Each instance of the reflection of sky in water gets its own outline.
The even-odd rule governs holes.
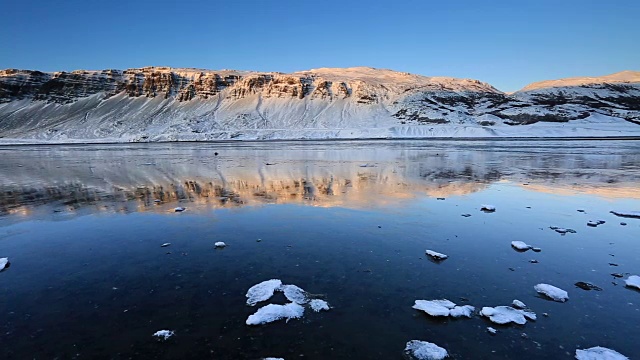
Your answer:
[[[180,358],[253,359],[268,356],[315,359],[400,358],[406,342],[415,338],[443,345],[456,359],[571,358],[576,348],[607,346],[633,358],[639,348],[633,334],[640,333],[639,292],[625,288],[611,273],[638,273],[640,261],[640,219],[619,218],[608,212],[613,209],[640,210],[639,197],[620,195],[638,188],[638,156],[631,143],[595,143],[587,160],[575,160],[585,151],[569,148],[559,155],[549,155],[555,144],[539,143],[530,149],[534,154],[548,156],[555,169],[531,167],[530,152],[512,151],[502,141],[497,148],[463,145],[455,159],[440,156],[443,145],[418,146],[410,142],[403,146],[388,142],[387,146],[362,145],[359,153],[343,143],[292,145],[287,163],[266,145],[247,146],[228,156],[226,147],[220,150],[225,181],[244,203],[216,203],[195,190],[184,190],[186,199],[154,206],[151,197],[138,198],[136,188],[194,181],[201,185],[223,180],[197,164],[200,144],[143,146],[137,145],[125,151],[112,149],[112,157],[81,149],[66,160],[75,166],[57,171],[60,162],[41,156],[52,147],[36,149],[31,157],[12,152],[2,164],[2,189],[25,187],[63,196],[12,205],[9,200],[29,198],[3,195],[4,207],[30,209],[32,216],[5,215],[0,222],[0,256],[10,256],[12,267],[0,275],[0,337],[2,358],[70,358],[78,354],[90,358]],[[334,308],[323,314],[307,313],[304,319],[251,328],[243,323],[256,309],[244,306],[244,295],[249,286],[272,277],[324,296]],[[538,321],[521,326],[498,327],[481,318],[435,320],[410,308],[415,300],[442,298],[479,307],[510,304],[514,298],[527,303],[538,315]],[[303,185],[293,197],[289,189],[263,184],[287,184],[311,178],[316,189],[332,178],[336,181],[348,179],[359,185],[348,195],[340,195],[345,188],[334,185],[334,196],[316,194],[316,200],[304,199]],[[569,291],[570,301],[562,304],[539,298],[532,286],[544,281]],[[76,184],[97,194],[97,201],[60,205],[69,198],[61,184]],[[543,248],[541,253],[518,253],[508,245],[515,239]],[[165,328],[176,330],[176,337],[168,344],[155,343],[150,334]],[[427,247],[451,256],[437,265],[424,257]],[[603,287],[603,291],[584,291],[572,285],[581,280]],[[561,236],[548,226],[572,228],[578,233]],[[497,212],[488,214],[478,210],[481,203],[495,204]],[[179,203],[189,207],[186,213],[163,212]],[[333,153],[323,165],[313,150]],[[587,227],[587,221],[603,219],[606,223],[595,228]],[[358,184],[358,174],[365,172],[376,176]],[[230,244],[225,250],[213,250],[215,240]],[[497,337],[486,333],[487,325],[499,328]],[[68,206],[87,216],[69,216]],[[93,178],[85,164],[95,164]],[[119,174],[112,161],[122,161]],[[376,167],[360,168],[363,163],[375,163]],[[157,166],[139,165],[153,159]],[[191,160],[194,166],[175,167]],[[266,161],[279,164],[260,167]],[[130,212],[116,212],[126,206]]]

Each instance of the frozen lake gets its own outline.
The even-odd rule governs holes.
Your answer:
[[[572,359],[576,350],[604,345],[633,359],[640,351],[640,292],[624,286],[624,279],[640,273],[640,219],[619,217],[609,211],[640,211],[640,141],[360,141],[32,146],[0,147],[0,258],[8,256],[11,266],[0,273],[0,357],[6,359],[186,359],[258,359],[271,356],[287,359],[401,359],[408,340],[426,340],[445,348],[453,359]],[[287,303],[282,293],[252,308],[244,295],[251,286],[271,278],[295,285],[328,302],[332,309],[316,313],[307,307],[302,318],[254,326],[244,324],[262,305]],[[482,307],[510,305],[515,298],[525,303],[538,318],[523,325],[498,325],[477,314]],[[415,300],[445,299],[477,308],[471,318],[433,317],[413,308]],[[568,291],[568,302],[553,301],[535,292],[534,285],[547,283]],[[521,241],[542,251],[516,252],[510,242]],[[163,329],[176,331],[166,342],[159,341],[151,335]],[[425,255],[427,248],[450,256],[440,263]],[[585,290],[575,285],[578,281],[593,284],[602,290]],[[483,204],[495,205],[496,212],[480,211]],[[550,227],[570,230],[564,236]],[[221,241],[228,246],[216,249],[213,243]],[[498,329],[495,335],[487,333],[488,326]]]

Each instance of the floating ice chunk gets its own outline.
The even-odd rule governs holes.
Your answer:
[[[575,358],[578,360],[629,360],[629,358],[613,350],[606,348],[600,346],[582,350],[580,349],[576,350]]]
[[[587,225],[591,227],[596,227],[605,223],[607,222],[603,220],[599,220],[595,221],[592,220],[587,222]]]
[[[512,247],[517,250],[522,251],[526,251],[533,248],[532,246],[525,243],[521,241],[512,241],[511,244]]]
[[[622,217],[636,218],[640,218],[640,211],[614,211],[610,211],[610,212],[617,216]]]
[[[522,301],[516,299],[512,301],[512,306],[519,309],[523,309],[527,307],[526,306]]]
[[[572,229],[561,228],[556,226],[550,226],[550,230],[551,229],[559,233],[565,235],[563,234],[570,233],[576,233],[576,231]]]
[[[551,285],[547,284],[538,284],[533,287],[539,293],[545,295],[555,301],[562,302],[566,302],[569,298],[567,292],[561,289]]]
[[[455,304],[452,305],[454,306],[448,307],[436,302],[440,300],[427,301],[429,300],[416,300],[413,308],[417,310],[421,310],[432,316],[449,316],[451,309],[455,307]]]
[[[247,292],[246,296],[248,305],[253,306],[259,302],[264,301],[269,299],[273,296],[274,292],[282,286],[281,280],[277,279],[272,279],[270,280],[264,281],[251,287]]]
[[[474,307],[469,305],[461,306],[456,306],[456,304],[446,299],[440,300],[416,300],[412,308],[423,311],[432,316],[450,316],[459,317],[464,316],[471,317],[471,313],[476,309]]]
[[[0,271],[4,270],[4,269],[9,267],[10,265],[10,263],[7,257],[3,257],[5,258],[0,258]]]
[[[640,276],[635,275],[631,275],[628,279],[625,280],[625,283],[627,287],[634,287],[638,289],[640,289]],[[0,268],[1,266],[1,261],[0,263]]]
[[[447,357],[448,355],[447,351],[443,348],[429,342],[417,340],[412,340],[407,343],[405,349],[405,354],[409,356],[411,359],[420,360],[441,360]]]
[[[465,305],[463,306],[456,306],[452,309],[450,311],[450,316],[456,317],[460,317],[465,316],[471,319],[472,315],[472,314],[475,309],[476,308],[470,305]]]
[[[259,309],[253,314],[248,317],[246,321],[246,325],[258,325],[273,322],[282,319],[286,319],[288,320],[302,317],[304,313],[304,307],[295,303],[289,303],[285,305],[269,304]]]
[[[430,250],[426,250],[426,254],[433,258],[435,260],[443,260],[448,258],[448,255],[447,255],[437,252]]]
[[[512,322],[517,324],[522,325],[526,324],[527,319],[534,320],[537,318],[535,313],[518,309],[508,306],[499,306],[495,307],[483,307],[480,313],[483,316],[489,317],[490,321],[499,324],[507,324]]]
[[[494,335],[498,332],[497,331],[495,328],[491,327],[487,327],[487,331],[491,334]]]
[[[171,243],[164,243],[160,246],[163,247],[167,247],[171,245]]]
[[[216,248],[223,248],[227,246],[226,243],[222,242],[215,242],[214,245]]]
[[[287,299],[290,301],[301,305],[309,302],[308,296],[307,296],[305,291],[299,287],[295,285],[282,285],[278,290],[282,291]]]
[[[314,299],[310,301],[310,307],[316,312],[318,312],[322,310],[328,311],[330,309],[329,305],[326,301],[318,299]]]
[[[160,340],[167,340],[175,334],[175,332],[171,330],[159,330],[152,335],[156,337]]]
[[[182,212],[186,210],[186,208],[182,207],[176,207],[175,209],[174,207],[174,212]]]
[[[494,212],[496,210],[495,206],[486,204],[482,204],[484,205],[481,205],[481,210],[487,212]]]

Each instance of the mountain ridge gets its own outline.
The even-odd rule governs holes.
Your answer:
[[[0,70],[0,136],[5,144],[14,140],[53,141],[176,141],[187,140],[355,138],[540,136],[625,136],[640,131],[640,72],[626,71],[599,77],[570,78],[533,83],[514,93],[505,93],[480,80],[428,76],[367,67],[339,68],[320,68],[289,73],[159,67],[144,67],[124,70],[81,70],[46,73],[40,71],[11,69]]]

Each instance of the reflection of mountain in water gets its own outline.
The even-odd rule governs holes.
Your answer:
[[[168,210],[180,202],[191,208],[211,208],[276,203],[297,203],[318,206],[337,206],[355,208],[392,205],[418,197],[442,197],[462,195],[482,190],[495,181],[531,182],[528,189],[547,192],[564,191],[582,191],[610,197],[640,197],[636,190],[639,178],[640,158],[632,142],[569,142],[559,146],[558,142],[425,142],[344,142],[217,144],[163,144],[123,146],[75,146],[17,147],[0,149],[0,214],[63,211],[127,211]]]

